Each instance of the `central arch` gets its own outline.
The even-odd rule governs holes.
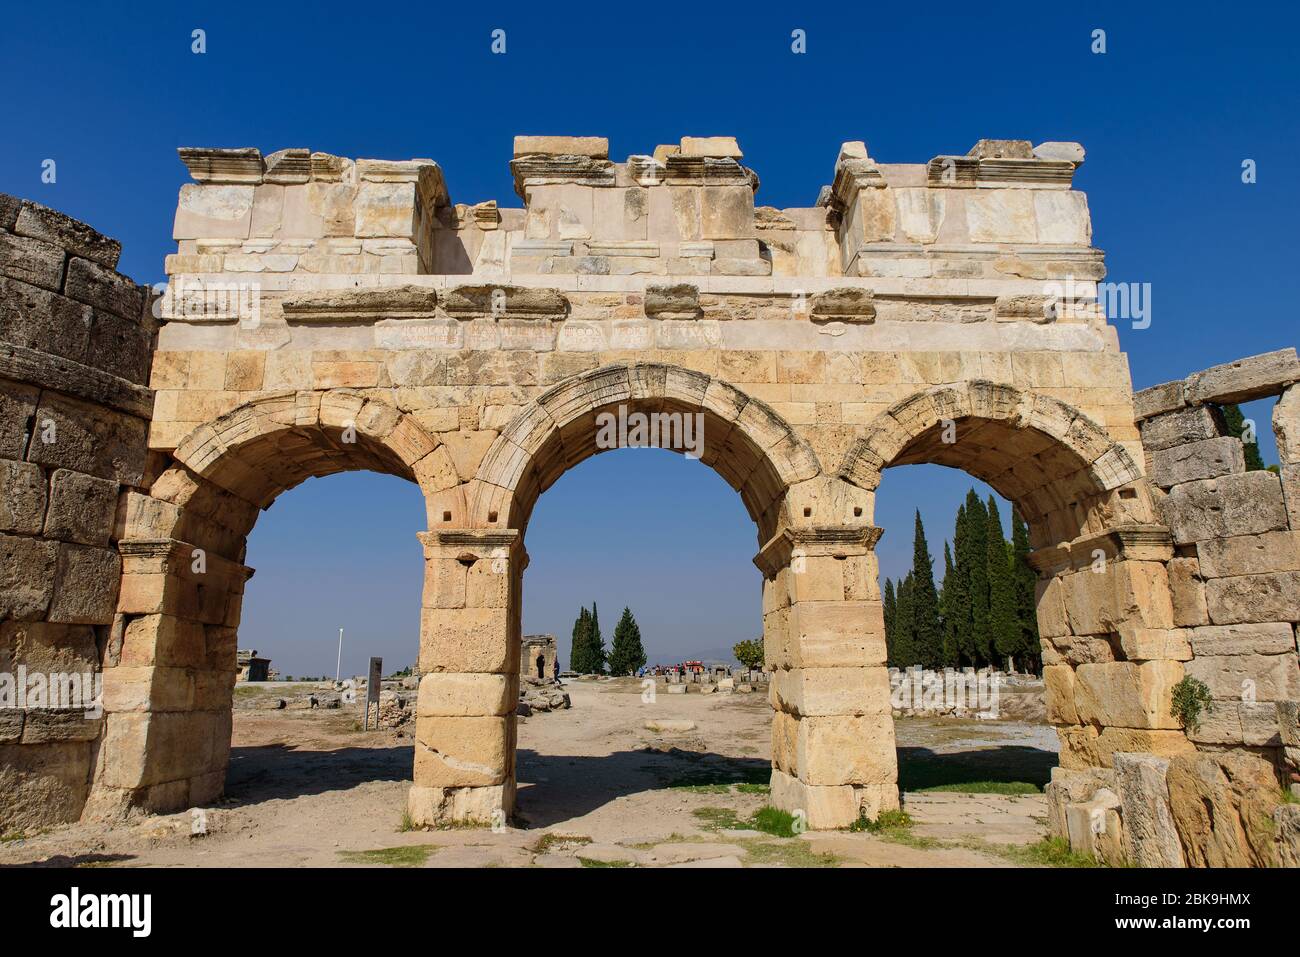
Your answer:
[[[774,726],[774,801],[825,822],[855,819],[867,788],[871,810],[896,805],[894,742],[889,718],[879,594],[874,582],[873,540],[864,493],[825,473],[812,446],[766,403],[719,378],[667,363],[632,363],[603,366],[562,381],[525,406],[496,438],[469,482],[440,491],[425,535],[426,579],[420,669],[423,674],[417,719],[415,780],[408,808],[412,821],[431,824],[450,820],[500,820],[514,808],[514,699],[517,694],[523,571],[528,561],[522,538],[537,500],[567,469],[602,450],[597,440],[602,413],[700,415],[704,438],[701,459],[736,489],[755,524],[759,549],[755,562],[763,573],[764,638],[770,666],[781,671],[779,694],[791,707],[789,725]]]

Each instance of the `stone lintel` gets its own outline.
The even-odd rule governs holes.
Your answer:
[[[365,288],[334,291],[311,291],[291,293],[281,302],[285,320],[291,324],[304,323],[318,324],[337,323],[373,323],[381,319],[434,318],[437,299],[437,291],[430,287],[406,285],[407,286]]]
[[[517,319],[562,320],[569,314],[569,300],[557,289],[501,284],[464,285],[456,286],[443,294],[443,309],[456,319],[470,319],[488,317]]]
[[[1209,368],[1188,377],[1185,381],[1186,400],[1190,403],[1232,404],[1250,401],[1279,394],[1289,385],[1300,380],[1300,362],[1294,347],[1283,349],[1244,358]]]

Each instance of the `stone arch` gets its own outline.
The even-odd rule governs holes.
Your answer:
[[[1052,780],[1068,792],[1070,776],[1110,767],[1115,752],[1138,751],[1169,755],[1193,750],[1170,708],[1171,690],[1184,675],[1182,663],[1191,657],[1188,641],[1175,613],[1167,566],[1175,551],[1146,477],[1125,448],[1079,410],[1045,395],[985,380],[920,390],[886,410],[846,452],[837,475],[873,494],[886,467],[905,464],[933,463],[958,468],[982,480],[1015,504],[1028,524],[1034,550],[1029,559],[1038,573],[1038,620],[1047,691],[1047,715],[1061,739],[1061,765]],[[1053,821],[1054,832],[1063,833],[1063,821]]]
[[[134,807],[166,812],[207,802],[222,793],[228,761],[237,633],[245,584],[254,571],[243,564],[247,537],[260,513],[279,495],[312,477],[367,469],[406,478],[426,488],[445,480],[443,470],[452,468],[446,452],[416,421],[382,400],[350,390],[280,392],[258,398],[192,430],[160,464],[147,492],[127,495],[121,542],[123,574],[116,619],[104,670],[105,734],[87,814],[114,817]]]
[[[1036,548],[1070,541],[1080,535],[1124,524],[1157,522],[1155,507],[1142,472],[1126,448],[1113,440],[1102,426],[1068,404],[1043,394],[989,381],[975,380],[925,389],[899,401],[875,418],[846,452],[836,474],[856,487],[874,493],[884,469],[894,465],[930,463],[958,468],[984,481],[1017,506],[1034,532]]]
[[[760,545],[776,532],[783,497],[788,488],[819,475],[822,469],[813,448],[766,403],[715,377],[667,363],[610,364],[566,379],[537,397],[508,424],[486,453],[468,492],[471,527],[525,528],[538,497],[568,469],[601,450],[596,442],[597,416],[623,405],[630,412],[699,413],[703,418],[703,462],[719,473],[739,494],[759,530]]]

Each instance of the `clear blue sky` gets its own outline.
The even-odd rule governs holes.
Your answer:
[[[515,203],[507,165],[512,135],[526,133],[607,134],[616,159],[686,135],[735,134],[762,180],[761,204],[811,205],[843,140],[862,139],[882,162],[914,162],[967,149],[980,137],[1079,140],[1089,152],[1075,183],[1089,194],[1096,244],[1107,251],[1111,280],[1152,283],[1153,323],[1147,330],[1119,329],[1139,388],[1221,361],[1294,344],[1300,139],[1295,7],[1095,4],[875,5],[851,12],[842,5],[706,5],[675,12],[620,4],[579,11],[528,4],[367,6],[321,3],[310,5],[10,4],[5,11],[0,189],[57,207],[123,241],[122,269],[143,282],[160,280],[182,168],[177,145],[307,147],[351,156],[435,158],[444,167],[454,201]],[[736,496],[708,469],[661,453],[629,451],[595,458],[567,475],[540,503],[530,534],[525,629],[567,634],[579,602],[597,599],[607,636],[625,602],[638,613],[652,659],[720,648],[757,631],[759,618],[753,530]],[[414,656],[422,510],[413,486],[364,474],[312,481],[282,498],[256,528],[248,556],[259,572],[250,587],[241,645],[259,647],[288,671],[329,671],[338,624],[356,636],[344,670],[361,670],[367,653],[404,663]],[[928,466],[885,479],[877,512],[885,573],[897,575],[909,547],[912,508],[921,506],[937,554],[969,479]],[[506,55],[490,53],[491,30],[506,30]],[[1258,183],[1241,184],[1241,162],[1256,160]],[[207,32],[207,54],[189,52],[196,27]],[[1090,53],[1091,32],[1106,30],[1107,53]],[[39,181],[44,159],[57,161],[57,183]],[[807,54],[790,52],[790,33],[807,33]]]

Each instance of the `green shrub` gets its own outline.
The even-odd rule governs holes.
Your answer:
[[[1202,710],[1209,712],[1213,707],[1210,691],[1204,683],[1194,677],[1186,676],[1172,688],[1171,716],[1178,718],[1187,730],[1195,731],[1199,725]]]

